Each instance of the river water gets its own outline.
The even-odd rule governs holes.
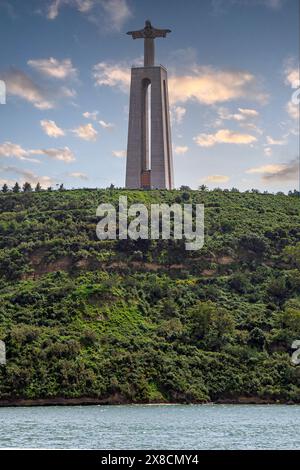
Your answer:
[[[7,448],[108,449],[232,449],[300,449],[300,406],[275,405],[123,405],[121,406],[54,406],[40,407],[0,408],[0,448]]]

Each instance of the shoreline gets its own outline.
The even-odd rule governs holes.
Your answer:
[[[103,399],[87,397],[73,398],[68,398],[58,397],[56,398],[24,399],[0,399],[0,408],[5,407],[24,407],[47,406],[84,406],[101,405],[105,406],[108,405],[112,406],[115,405],[156,406],[185,405],[295,405],[300,404],[299,402],[280,400],[272,400],[262,399],[258,397],[240,397],[236,399],[222,399],[213,401],[203,402],[137,402],[127,401],[124,399],[118,399],[115,397],[111,397]]]

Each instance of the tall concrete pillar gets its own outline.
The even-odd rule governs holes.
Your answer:
[[[130,107],[129,114],[128,139],[126,173],[126,188],[133,189],[172,189],[174,185],[172,150],[170,118],[168,95],[168,83],[167,70],[162,66],[154,66],[154,38],[159,37],[165,37],[170,30],[161,30],[153,28],[148,20],[145,27],[142,31],[128,32],[135,38],[144,38],[145,48],[144,67],[135,67],[131,69]]]
[[[155,189],[172,189],[174,185],[173,178],[173,165],[171,135],[170,118],[168,96],[168,83],[167,72],[165,68],[161,66],[132,68],[131,73],[130,107],[129,114],[128,142],[127,153],[126,180],[126,187],[131,189],[142,188],[142,175],[146,172],[150,170],[150,188]],[[151,85],[151,98],[150,127],[149,125],[148,94]],[[151,132],[151,142],[149,142],[149,129]]]

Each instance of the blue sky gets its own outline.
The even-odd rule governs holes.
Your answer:
[[[0,0],[0,79],[5,82],[7,91],[6,104],[0,104],[0,184],[29,181],[34,185],[38,180],[45,188],[63,182],[66,187],[106,187],[111,183],[123,187],[125,176],[130,70],[131,64],[140,64],[143,52],[142,40],[133,41],[125,32],[141,28],[148,17],[156,27],[169,28],[173,31],[166,39],[156,39],[156,60],[168,68],[176,187],[187,185],[196,188],[203,183],[210,187],[237,187],[242,190],[254,188],[271,191],[287,191],[298,187],[299,131],[299,107],[295,99],[299,85],[299,0],[35,0]]]

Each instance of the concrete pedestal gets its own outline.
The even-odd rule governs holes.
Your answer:
[[[133,189],[144,188],[145,177],[141,177],[147,172],[150,182],[150,189],[172,189],[174,185],[172,150],[171,139],[170,118],[168,96],[168,85],[167,72],[165,68],[161,66],[150,66],[146,67],[131,68],[131,79],[130,102],[128,137],[126,175],[126,188]],[[149,126],[148,94],[151,86],[151,122]],[[149,127],[151,131],[151,136],[149,136]]]

